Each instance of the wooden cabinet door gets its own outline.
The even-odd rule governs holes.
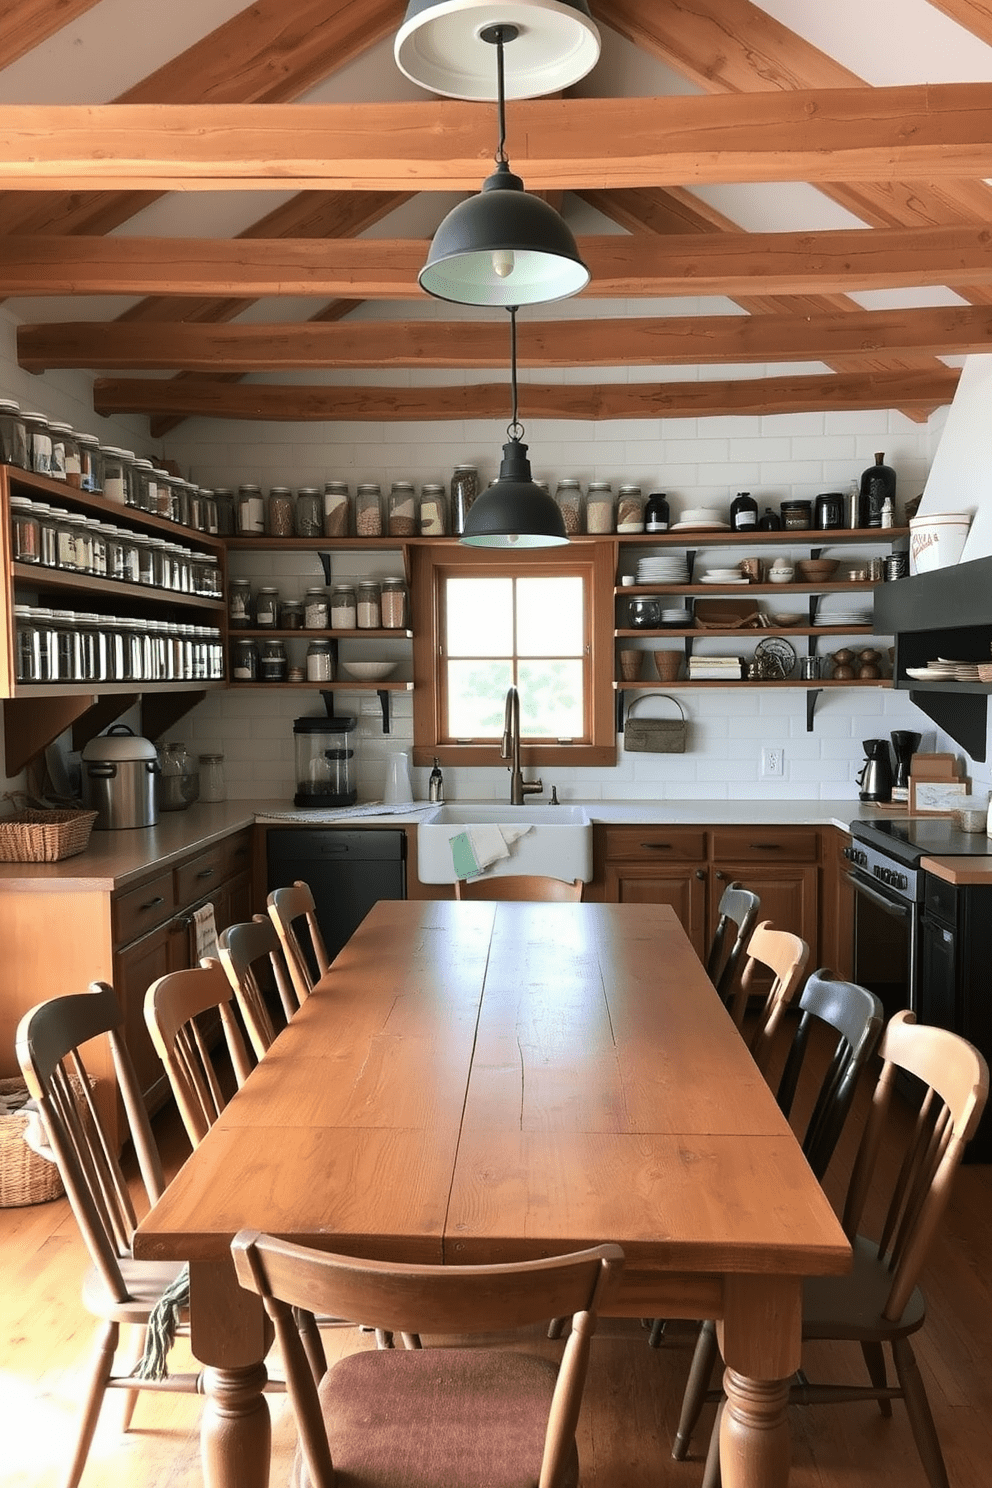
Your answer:
[[[608,863],[605,868],[605,897],[607,902],[641,904],[667,904],[674,908],[698,955],[705,961],[707,944],[706,923],[707,875],[705,869],[690,864],[664,863],[641,864],[629,863]]]
[[[114,984],[124,1015],[125,1037],[149,1111],[160,1107],[170,1094],[169,1085],[160,1060],[152,1044],[144,1018],[144,999],[148,986],[159,977],[188,965],[188,931],[181,916],[175,918],[114,954]]]
[[[809,969],[813,971],[819,964],[818,929],[818,893],[819,869],[815,864],[781,863],[770,865],[763,863],[742,862],[713,865],[710,900],[710,935],[715,928],[719,902],[725,888],[733,881],[738,881],[746,888],[760,897],[759,921],[770,920],[774,928],[789,931],[802,937],[810,947]]]

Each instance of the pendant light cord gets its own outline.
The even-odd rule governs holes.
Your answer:
[[[510,351],[512,410],[512,417],[511,422],[507,427],[507,434],[513,440],[521,441],[525,430],[518,416],[517,355],[517,330],[516,326],[517,306],[508,306],[508,311],[510,318]]]
[[[506,133],[505,110],[504,35],[502,26],[495,29],[496,40],[497,66],[498,144],[495,160],[497,164],[509,164],[505,146]]]

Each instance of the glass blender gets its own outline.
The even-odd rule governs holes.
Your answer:
[[[299,808],[327,808],[353,805],[358,792],[352,780],[351,762],[355,751],[348,747],[348,736],[356,728],[357,718],[348,714],[328,717],[309,716],[296,719],[294,723],[296,766],[296,793],[293,804]]]

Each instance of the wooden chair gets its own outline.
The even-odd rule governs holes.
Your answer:
[[[291,977],[276,928],[266,916],[256,915],[252,920],[227,927],[218,938],[218,953],[221,965],[238,1003],[255,1057],[261,1059],[274,1040],[278,1031],[266,1000],[266,990],[273,982],[287,1023],[298,1008],[295,978]]]
[[[329,969],[330,961],[316,917],[316,908],[312,893],[304,881],[296,880],[292,885],[275,889],[268,895],[267,904],[269,916],[276,930],[292,980],[298,1002],[302,1003],[312,990],[316,982]],[[305,923],[307,943],[301,937],[300,922]]]
[[[123,1038],[123,1015],[110,985],[95,981],[86,993],[60,996],[36,1006],[22,1017],[16,1035],[17,1054],[24,1077],[38,1108],[49,1147],[56,1161],[92,1263],[83,1286],[83,1304],[100,1319],[93,1371],[85,1398],[79,1434],[64,1488],[76,1488],[83,1473],[105,1392],[110,1388],[126,1390],[124,1430],[128,1426],[139,1389],[198,1390],[198,1375],[174,1374],[162,1381],[131,1377],[135,1359],[130,1356],[114,1369],[122,1324],[136,1325],[141,1343],[152,1310],[183,1270],[182,1263],[134,1260],[130,1248],[137,1221],[131,1194],[117,1157],[117,1143],[101,1123],[79,1047],[95,1037],[108,1036],[125,1117],[149,1205],[164,1193],[165,1182],[137,1078]]]
[[[819,1083],[803,1136],[803,1151],[816,1177],[822,1180],[834,1153],[865,1066],[877,1046],[884,1024],[884,1012],[880,999],[863,986],[835,978],[826,968],[811,974],[798,1005],[802,1013],[778,1086],[777,1101],[785,1116],[791,1115],[811,1037],[817,1030],[820,1040],[829,1031],[834,1035],[832,1056]],[[706,1399],[720,1398],[708,1390],[718,1353],[715,1323],[707,1321],[701,1325],[685,1391],[673,1452],[675,1460],[683,1460]]]
[[[580,879],[569,882],[543,875],[496,875],[491,877],[467,881],[455,880],[455,900],[557,902],[581,902],[584,882]]]
[[[724,1002],[728,1003],[743,953],[755,926],[760,908],[760,897],[744,888],[739,881],[734,881],[724,891],[718,905],[718,921],[707,957],[706,972]]]
[[[235,1077],[240,1087],[252,1068],[233,1012],[231,986],[219,961],[209,957],[200,966],[171,973],[154,981],[145,994],[144,1012],[151,1039],[165,1069],[191,1144],[197,1146],[226,1104],[220,1078],[197,1019],[214,1009],[219,1015]]]
[[[756,927],[747,946],[747,961],[730,1009],[737,1026],[742,1028],[749,998],[757,979],[766,971],[772,972],[772,981],[758,1016],[757,1024],[750,1036],[749,1047],[757,1065],[766,1077],[776,1034],[786,1011],[798,991],[809,956],[809,947],[802,938],[792,933],[772,928],[771,922],[766,920]]]
[[[983,1056],[958,1034],[916,1023],[914,1014],[905,1010],[892,1017],[879,1048],[883,1064],[848,1190],[842,1221],[854,1249],[853,1271],[845,1276],[807,1279],[803,1297],[803,1339],[858,1342],[870,1381],[864,1385],[813,1384],[800,1374],[790,1390],[790,1403],[811,1404],[878,1400],[883,1415],[891,1415],[891,1400],[904,1399],[917,1450],[931,1488],[948,1488],[948,1479],[925,1388],[909,1338],[925,1321],[925,1300],[917,1283],[928,1251],[948,1205],[954,1173],[977,1126],[988,1097],[989,1071]],[[896,1070],[906,1071],[922,1083],[924,1094],[915,1122],[907,1121],[905,1111],[892,1109]],[[867,1200],[874,1205],[884,1193],[887,1205],[877,1241],[859,1232]],[[875,1172],[884,1134],[887,1145],[895,1139],[903,1158],[885,1179]],[[719,1415],[707,1459],[704,1488],[714,1488],[719,1480]],[[883,1347],[890,1346],[898,1384],[888,1385]]]
[[[604,1292],[621,1270],[624,1255],[616,1244],[537,1261],[487,1266],[401,1265],[323,1253],[244,1229],[231,1244],[240,1285],[261,1295],[285,1354],[289,1389],[301,1442],[293,1480],[324,1488],[345,1480],[371,1488],[456,1488],[485,1481],[512,1488],[573,1488],[579,1479],[575,1435],[591,1340]],[[556,1313],[572,1314],[572,1330],[559,1368],[539,1357],[491,1347],[436,1347],[416,1352],[363,1352],[346,1357],[328,1371],[317,1390],[301,1353],[289,1307],[322,1307],[352,1318],[367,1316],[389,1331],[475,1334],[526,1326]]]

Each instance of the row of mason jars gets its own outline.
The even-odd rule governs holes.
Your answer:
[[[288,630],[305,629],[309,630],[404,629],[406,622],[407,596],[405,582],[397,577],[380,580],[343,581],[333,586],[330,592],[323,586],[309,587],[302,598],[283,598],[275,586],[262,586],[253,593],[249,578],[231,578],[228,587],[229,624],[233,628],[247,628]]]
[[[15,605],[16,654],[15,679],[22,683],[219,681],[224,679],[224,658],[221,634],[218,628],[19,605]]]
[[[452,527],[447,494],[443,482],[427,482],[417,492],[412,482],[404,480],[393,481],[387,494],[377,482],[359,483],[353,500],[348,483],[329,479],[322,488],[301,486],[295,493],[287,486],[272,486],[264,497],[259,485],[242,484],[235,498],[236,527],[239,535],[279,537],[379,538],[385,536],[400,538],[444,536],[461,526]],[[458,467],[452,489],[457,502],[462,471],[472,470],[472,499],[475,493],[475,470],[471,467]]]
[[[222,587],[218,558],[212,554],[197,553],[180,544],[146,534],[137,534],[103,521],[16,495],[10,497],[12,557],[18,562],[133,583],[211,598],[221,598]]]
[[[284,642],[279,640],[264,640],[259,643],[248,637],[232,639],[231,648],[231,674],[233,682],[331,682],[336,678],[332,642],[326,639],[311,638],[301,662],[291,662]]]

